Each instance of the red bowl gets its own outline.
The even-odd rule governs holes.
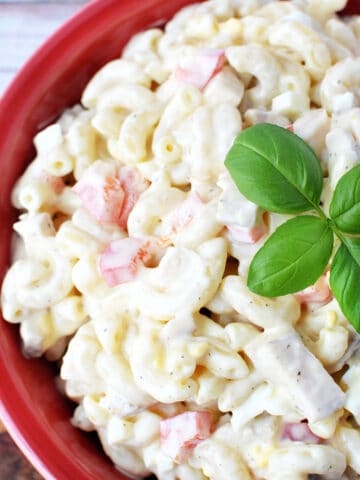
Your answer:
[[[131,35],[157,22],[163,22],[191,0],[93,0],[59,30],[43,45],[20,71],[0,102],[0,162],[1,168],[0,219],[2,226],[0,250],[0,283],[9,263],[10,241],[14,212],[10,204],[10,192],[15,181],[34,154],[32,139],[35,133],[59,115],[64,108],[77,102],[86,83],[98,68],[108,61],[119,56],[122,48]],[[48,480],[92,480],[117,480],[127,478],[116,470],[102,452],[95,438],[73,428],[69,421],[74,406],[57,391],[54,381],[54,367],[42,359],[28,360],[22,356],[17,327],[0,320],[0,415],[14,440],[37,470]],[[360,12],[360,0],[349,1],[346,13]]]

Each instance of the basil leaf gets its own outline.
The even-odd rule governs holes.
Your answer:
[[[225,160],[225,164],[238,188],[243,195],[254,203],[269,211],[280,213],[297,213],[319,208],[320,197],[323,183],[323,176],[320,164],[314,152],[301,138],[284,128],[275,125],[263,123],[255,125],[243,131],[238,135]]]
[[[274,297],[296,292],[314,284],[324,271],[331,255],[334,237],[331,229],[327,223],[318,217],[306,215],[292,218],[277,228],[254,257],[250,266],[248,278],[248,288],[258,294],[269,297]]]
[[[330,206],[330,215],[338,229],[344,232],[354,234],[360,234],[360,165],[358,165],[342,176],[336,186]]]
[[[360,334],[360,303],[358,299],[360,282],[360,238],[347,238],[345,242],[339,247],[333,260],[330,272],[330,286],[334,296],[338,302],[341,309],[349,321]]]

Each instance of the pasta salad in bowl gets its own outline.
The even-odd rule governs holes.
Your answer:
[[[2,321],[0,411],[13,437],[46,479],[144,478],[151,474],[160,480],[257,480],[354,479],[360,477],[360,356],[360,309],[355,296],[360,279],[359,233],[360,17],[356,15],[356,2],[308,0],[210,0],[186,6],[187,2],[128,2],[98,1],[89,5],[37,53],[40,64],[38,83],[27,104],[15,105],[15,127],[26,125],[20,137],[7,135],[7,158],[16,160],[15,167],[4,163],[3,221],[11,228],[9,198],[17,211],[9,267],[8,245],[3,245]],[[29,62],[2,103],[13,101],[23,81],[35,71]],[[60,51],[59,73],[43,73]],[[91,29],[99,22],[104,28],[93,37]],[[93,438],[79,431],[94,432],[105,454]],[[20,125],[25,112],[32,120]],[[50,455],[42,450],[50,444]],[[73,49],[74,34],[79,46]]]

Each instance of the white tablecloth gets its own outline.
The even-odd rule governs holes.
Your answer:
[[[21,66],[42,43],[53,32],[66,20],[78,10],[87,0],[65,0],[57,1],[53,0],[43,1],[33,1],[25,0],[19,1],[5,0],[0,0],[0,96]]]

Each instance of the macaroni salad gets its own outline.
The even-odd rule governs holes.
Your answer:
[[[240,194],[224,166],[224,159],[236,135],[244,128],[263,121],[289,128],[311,145],[322,162],[325,186],[322,201],[325,211],[339,178],[360,161],[360,17],[341,18],[335,13],[345,7],[346,0],[210,0],[182,9],[163,29],[153,28],[133,36],[119,58],[105,65],[89,82],[78,105],[64,112],[60,119],[35,136],[36,156],[13,189],[12,202],[21,212],[15,228],[13,261],[2,286],[2,310],[5,320],[19,324],[25,355],[42,356],[60,363],[60,388],[78,404],[71,422],[81,429],[98,433],[104,449],[117,468],[138,479],[154,473],[159,480],[303,480],[307,479],[346,480],[360,478],[360,338],[341,312],[330,290],[326,272],[315,285],[293,295],[269,299],[252,294],[245,285],[250,261],[271,233],[290,216],[265,212]]]

